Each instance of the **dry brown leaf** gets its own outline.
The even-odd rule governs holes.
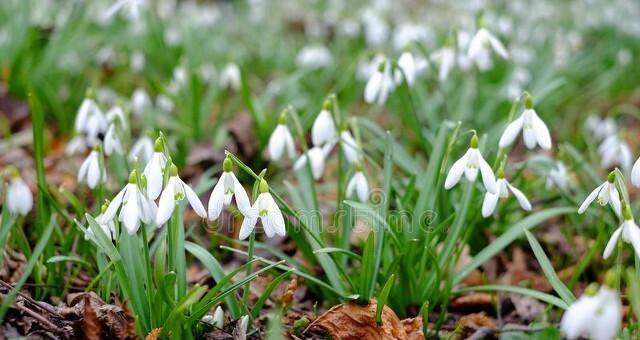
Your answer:
[[[463,295],[456,298],[450,304],[452,308],[462,309],[465,308],[476,308],[491,307],[495,302],[495,296],[491,294],[485,293],[471,293],[469,294]]]
[[[475,329],[486,327],[484,328],[493,328],[496,326],[493,318],[487,316],[484,312],[479,312],[481,313],[476,313],[470,314],[463,316],[458,320],[457,325],[460,327],[467,327]]]
[[[159,336],[161,332],[161,328],[155,328],[150,331],[145,338],[145,340],[155,340],[159,339]]]
[[[375,317],[377,302],[373,299],[366,305],[360,305],[353,303],[347,303],[334,306],[314,321],[307,329],[313,331],[323,331],[335,339],[351,340],[374,339],[393,339],[397,340],[424,339],[424,336],[420,336],[415,330],[416,329],[415,321],[409,322],[411,338],[407,333],[403,324],[392,310],[386,306],[382,310],[382,325],[377,325]],[[421,330],[421,326],[417,328]]]
[[[97,315],[91,304],[89,296],[85,294],[84,299],[84,311],[82,329],[83,335],[85,339],[89,340],[100,339],[101,333],[101,325]]]

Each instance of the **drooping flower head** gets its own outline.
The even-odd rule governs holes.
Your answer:
[[[165,168],[167,164],[167,158],[164,152],[164,146],[163,135],[157,138],[154,144],[154,151],[149,161],[146,165],[143,172],[147,180],[147,195],[151,200],[155,200],[161,193],[163,185]]]
[[[98,224],[104,233],[112,240],[116,240],[116,227],[114,221],[112,220],[105,224],[98,222],[102,220],[105,213],[109,205],[109,201],[105,199],[105,203],[101,206],[101,212],[95,219]],[[84,236],[86,240],[92,239],[95,237],[94,232],[91,228],[88,228]]]
[[[459,182],[463,174],[469,182],[473,182],[476,180],[479,170],[486,190],[491,193],[497,193],[495,177],[492,169],[484,159],[481,154],[478,148],[478,138],[474,131],[474,134],[471,139],[470,146],[465,154],[453,164],[445,180],[445,189],[449,190]]]
[[[336,126],[333,119],[331,112],[332,108],[332,102],[328,97],[323,104],[323,108],[318,115],[315,120],[312,126],[311,133],[311,139],[314,146],[321,146],[327,143],[333,143],[337,139],[337,135]]]
[[[322,176],[324,172],[325,166],[325,161],[335,144],[335,142],[331,143],[328,143],[321,147],[315,146],[310,149],[299,157],[295,162],[293,166],[294,170],[299,170],[306,166],[307,162],[310,161],[311,171],[314,179],[319,180]]]
[[[78,182],[86,182],[89,188],[93,189],[97,186],[99,182],[106,182],[106,170],[104,169],[102,157],[100,144],[96,144],[93,149],[81,165],[79,169],[77,178]]]
[[[610,204],[616,214],[620,217],[621,211],[621,203],[618,190],[615,185],[615,181],[616,175],[614,170],[608,176],[606,181],[594,189],[585,199],[578,211],[579,214],[584,213],[590,204],[595,200],[602,206]]]
[[[262,223],[262,225],[266,235],[270,238],[276,235],[285,236],[286,232],[285,227],[285,222],[282,214],[277,204],[270,193],[268,183],[262,178],[259,185],[259,195],[251,208],[245,216],[239,234],[239,239],[242,240],[249,236],[254,229],[259,218]]]
[[[509,54],[500,40],[493,35],[490,31],[483,27],[481,27],[476,33],[470,41],[467,55],[469,59],[475,62],[482,71],[490,68],[491,64],[490,55],[491,49],[502,58],[507,59],[509,58]]]
[[[346,188],[346,197],[350,198],[354,196],[361,202],[366,202],[369,197],[369,186],[365,175],[359,162],[355,164],[356,171],[349,181]]]
[[[286,153],[289,158],[295,157],[295,146],[293,137],[287,126],[287,122],[286,111],[281,114],[281,115],[277,126],[270,137],[268,144],[268,150],[270,159],[274,161],[278,160]]]
[[[86,96],[78,110],[75,121],[75,129],[77,132],[85,135],[89,145],[93,146],[99,139],[99,135],[105,133],[108,123],[104,114],[95,101],[95,95],[92,89],[89,89]]]
[[[148,162],[151,158],[154,151],[154,143],[152,139],[147,136],[141,136],[134,144],[131,149],[129,153],[128,158],[130,161],[134,161],[136,159],[143,163]]]
[[[379,63],[377,70],[369,79],[365,87],[364,97],[365,101],[370,104],[375,102],[380,105],[385,103],[389,93],[394,89],[394,82],[391,73],[389,62],[385,59]]]
[[[33,208],[33,196],[28,186],[20,176],[19,172],[16,168],[12,168],[10,172],[11,178],[6,194],[5,203],[10,212],[15,215],[27,215]]]
[[[354,163],[358,162],[361,158],[361,150],[356,140],[346,127],[340,132],[340,142],[341,147],[346,159],[350,163]]]
[[[177,167],[172,163],[169,167],[169,178],[166,186],[160,197],[157,216],[156,217],[156,224],[161,225],[168,221],[177,205],[186,197],[189,203],[196,213],[196,214],[202,218],[206,218],[207,214],[204,207],[195,191],[183,181],[182,181],[178,175]]]
[[[513,194],[524,211],[530,211],[532,208],[531,204],[524,194],[518,189],[509,183],[504,177],[504,161],[499,170],[498,170],[496,183],[497,191],[496,193],[487,192],[485,195],[482,207],[482,213],[483,217],[487,217],[493,214],[497,205],[499,199],[503,199],[508,198],[510,192],[514,193]]]
[[[549,130],[544,122],[537,114],[533,108],[533,102],[531,96],[527,93],[525,93],[525,109],[519,118],[510,123],[505,130],[499,141],[499,146],[502,148],[506,147],[512,144],[519,133],[522,129],[525,144],[528,149],[533,149],[537,145],[546,150],[551,149],[551,139]]]
[[[222,211],[223,207],[230,204],[233,197],[235,196],[237,206],[239,210],[243,215],[247,214],[251,207],[250,201],[244,188],[233,173],[233,163],[228,154],[223,163],[223,172],[211,193],[208,205],[208,216],[209,220],[213,221],[217,219]]]
[[[631,244],[637,256],[640,256],[640,229],[634,220],[629,205],[623,202],[622,215],[623,221],[619,228],[613,233],[608,242],[603,253],[603,258],[606,259],[611,255],[617,244],[621,236],[624,241]]]

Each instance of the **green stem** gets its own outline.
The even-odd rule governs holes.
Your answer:
[[[254,258],[255,240],[255,231],[251,232],[248,247],[247,258],[247,262],[251,262]],[[250,282],[246,283],[243,293],[243,303],[246,307],[248,305],[250,293]],[[249,277],[252,273],[253,267],[249,264],[246,271],[246,277]]]

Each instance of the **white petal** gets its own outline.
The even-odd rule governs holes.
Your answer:
[[[375,72],[368,81],[366,85],[365,90],[364,97],[366,102],[370,104],[374,102],[379,94],[381,89],[383,80],[383,76],[381,72]]]
[[[534,149],[536,145],[537,141],[536,133],[533,127],[525,126],[523,130],[523,134],[525,145],[528,149]]]
[[[263,226],[268,237],[271,237],[275,234],[282,236],[286,235],[285,222],[283,216],[278,206],[272,197],[270,193],[264,193],[268,206],[267,222],[268,223],[264,224],[265,219],[263,219]]]
[[[139,227],[139,215],[138,194],[134,191],[138,188],[134,185],[127,192],[126,196],[123,201],[123,205],[120,214],[120,221],[124,223],[126,229],[129,234],[135,234]]]
[[[176,205],[175,197],[176,193],[177,177],[175,176],[170,177],[166,186],[164,190],[160,196],[159,204],[157,214],[155,221],[157,225],[161,225],[168,221],[171,216]]]
[[[492,169],[484,159],[478,151],[478,156],[479,166],[482,177],[483,183],[487,191],[493,193],[497,193],[497,190],[495,176]]]
[[[603,258],[606,259],[611,255],[616,246],[621,234],[623,230],[623,226],[621,226],[613,233],[608,242],[603,253]]]
[[[584,213],[584,212],[587,208],[597,197],[607,182],[605,182],[599,186],[594,189],[585,199],[578,210],[579,215],[580,214]]]
[[[257,223],[257,215],[256,217],[254,213],[249,216],[245,215],[244,219],[241,226],[239,233],[239,239],[242,240],[246,239],[253,231],[255,227],[256,221]]]
[[[515,139],[522,128],[523,124],[523,120],[520,116],[519,118],[510,123],[505,130],[502,135],[499,141],[499,148],[503,148],[512,144]]]
[[[533,208],[532,207],[529,201],[525,195],[518,189],[507,182],[507,185],[518,201],[523,210],[529,211]]]
[[[285,126],[285,135],[284,133],[285,139],[285,146],[287,153],[288,157],[291,158],[295,157],[296,152],[295,147],[293,136],[292,136],[290,131]]]
[[[592,316],[599,302],[594,297],[582,296],[568,308],[562,318],[560,326],[562,330],[567,336],[568,339],[575,339],[582,335],[586,331],[588,330],[590,321],[592,320]]]
[[[493,194],[489,192],[488,191],[485,195],[483,202],[482,209],[482,214],[485,218],[493,214],[494,211],[498,201],[499,196],[497,194]]]
[[[237,206],[239,210],[242,214],[246,216],[246,214],[250,211],[251,207],[250,201],[246,192],[244,188],[240,183],[233,173],[230,173],[232,177],[234,185],[234,193]]]
[[[164,174],[164,168],[166,165],[167,160],[165,154],[158,152],[154,152],[149,162],[145,167],[144,172],[143,172],[147,180],[147,194],[150,199],[155,200],[160,194],[162,190],[163,180]]]
[[[465,171],[467,164],[469,156],[469,150],[464,155],[453,164],[446,178],[445,183],[445,189],[450,189],[457,184]]]
[[[268,147],[269,155],[271,160],[276,160],[280,159],[283,153],[285,146],[285,138],[284,134],[283,129],[287,129],[283,125],[279,124],[273,132],[270,138],[268,143]]]
[[[537,142],[543,149],[547,150],[551,148],[551,139],[549,130],[546,125],[532,109],[532,122],[533,126],[532,127],[535,133],[536,138]]]
[[[356,141],[353,137],[350,132],[344,130],[341,134],[341,143],[342,149],[346,158],[348,162],[352,163],[356,162],[359,158],[359,149]]]
[[[208,218],[212,221],[216,220],[219,216],[223,208],[224,204],[224,191],[223,176],[225,175],[224,173],[219,179],[210,196],[208,206]]]
[[[125,193],[130,185],[128,184],[112,199],[104,213],[101,215],[102,217],[98,223],[102,224],[106,224],[113,220],[116,214],[118,209],[121,206]]]
[[[628,240],[627,241],[631,243],[637,256],[640,257],[640,230],[636,224],[631,221],[627,224],[626,229],[626,235]]]
[[[98,158],[96,153],[89,163],[88,169],[87,172],[87,183],[90,188],[95,188],[100,180],[102,176],[101,175],[101,171]]]
[[[207,216],[207,212],[206,212],[204,207],[198,196],[191,187],[179,179],[181,183],[184,190],[185,195],[188,201],[193,209],[199,217],[204,218]]]
[[[330,112],[326,110],[322,110],[314,122],[312,126],[311,134],[311,138],[314,146],[320,146],[324,143],[329,142],[335,140],[337,134],[335,124],[333,120],[332,116]]]
[[[631,183],[636,187],[640,188],[640,158],[638,158],[634,164],[632,169],[631,176]]]
[[[495,36],[491,35],[489,35],[489,41],[494,51],[504,59],[508,59],[509,55],[506,49],[500,40],[498,40]]]
[[[369,193],[369,189],[368,184],[366,178],[361,172],[360,175],[358,179],[356,190],[358,195],[358,199],[362,202],[366,202],[368,199]]]
[[[619,196],[619,194],[615,186],[615,184],[610,184],[606,186],[608,186],[609,194],[609,202],[613,209],[616,214],[616,215],[620,216],[621,214],[621,202]]]

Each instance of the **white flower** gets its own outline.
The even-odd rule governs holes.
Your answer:
[[[509,55],[503,44],[485,28],[480,28],[476,33],[469,43],[469,47],[467,55],[470,59],[476,62],[481,69],[487,69],[487,60],[491,49],[504,59],[508,59]]]
[[[493,214],[497,205],[498,200],[501,198],[507,198],[509,195],[509,190],[513,193],[521,207],[526,211],[530,211],[532,207],[530,203],[526,197],[521,191],[510,184],[506,179],[502,178],[498,178],[496,181],[497,190],[496,194],[488,192],[485,195],[482,207],[482,213],[483,217],[487,217]]]
[[[19,175],[16,170],[12,176],[11,181],[8,187],[5,199],[5,203],[12,214],[21,215],[27,215],[33,208],[33,196],[28,186]]]
[[[361,15],[361,19],[363,23],[364,29],[365,40],[369,46],[378,46],[383,44],[387,39],[389,35],[390,31],[389,25],[386,22],[375,10],[367,8]]]
[[[369,188],[367,180],[364,174],[361,170],[357,170],[351,178],[347,184],[346,193],[347,198],[352,197],[354,193],[356,193],[358,200],[365,203],[368,199],[369,193]]]
[[[605,138],[598,148],[598,152],[601,158],[601,167],[608,169],[617,164],[622,168],[625,173],[628,173],[632,167],[633,158],[631,150],[628,144],[617,135],[619,134],[614,134]]]
[[[631,182],[635,187],[639,187],[640,189],[640,158],[637,159],[632,168],[631,175]]]
[[[106,117],[109,122],[114,123],[120,124],[121,127],[126,127],[127,125],[126,121],[125,114],[121,107],[117,106],[115,106],[111,108],[106,112]]]
[[[602,206],[610,204],[616,214],[620,217],[621,209],[621,202],[619,196],[618,190],[617,190],[614,182],[615,180],[615,175],[612,171],[609,175],[606,181],[597,187],[586,197],[584,201],[581,205],[578,211],[579,215],[580,214],[584,213],[590,204],[597,198],[597,202]]]
[[[603,258],[606,259],[611,255],[617,244],[621,235],[624,241],[630,243],[634,249],[636,255],[640,257],[640,229],[633,219],[630,213],[625,213],[624,221],[614,233],[613,233],[608,242],[603,253]]]
[[[130,151],[128,157],[130,161],[138,159],[142,162],[148,162],[151,158],[154,151],[154,142],[150,138],[146,136],[142,136],[135,142]]]
[[[215,310],[213,315],[208,314],[202,317],[201,321],[212,326],[213,327],[220,329],[222,329],[224,325],[224,313],[221,307],[219,305]]]
[[[141,117],[152,108],[152,102],[150,97],[148,93],[142,88],[137,88],[133,93],[131,99],[131,103],[132,111],[136,116]]]
[[[109,204],[103,215],[97,222],[101,224],[106,224],[113,220],[119,209],[120,212],[118,216],[119,221],[123,223],[126,229],[129,234],[135,234],[138,230],[141,223],[150,224],[154,223],[158,208],[153,201],[148,198],[140,189],[138,185],[137,174],[135,170],[129,175],[129,182],[113,199]]]
[[[333,60],[331,53],[327,47],[322,45],[310,45],[306,46],[300,50],[296,58],[296,62],[299,67],[304,68],[313,69],[327,67],[332,66]]]
[[[438,65],[438,78],[441,82],[447,79],[451,71],[456,64],[456,55],[455,50],[451,47],[446,46],[440,49],[431,54],[430,58]]]
[[[415,43],[422,43],[432,38],[432,33],[424,26],[412,23],[401,23],[395,30],[393,36],[393,45],[396,51],[398,51],[406,47],[407,45]]]
[[[299,170],[306,166],[307,162],[307,158],[309,158],[311,163],[311,168],[314,179],[319,180],[322,176],[324,171],[325,165],[325,159],[333,147],[334,143],[329,143],[321,147],[316,146],[310,149],[299,157],[294,164],[294,169]]]
[[[348,130],[343,130],[340,134],[340,140],[342,149],[346,159],[349,163],[353,163],[357,162],[360,158],[360,149],[356,141],[352,135]]]
[[[267,237],[271,238],[276,235],[285,236],[286,232],[285,227],[285,222],[282,214],[278,206],[269,192],[268,185],[266,181],[262,179],[259,186],[260,193],[253,205],[245,215],[239,234],[239,239],[242,240],[249,236],[253,230],[258,219],[260,219]]]
[[[103,20],[107,21],[111,19],[119,10],[124,10],[127,17],[131,20],[138,20],[140,17],[140,12],[141,8],[144,4],[145,0],[118,0],[105,12]]]
[[[100,223],[104,218],[104,213],[109,205],[104,204],[102,208],[102,212],[95,218],[96,222],[102,230],[111,240],[115,240],[116,229],[114,221],[112,220],[106,223]],[[86,240],[93,239],[95,235],[93,230],[91,228],[87,228],[86,232],[84,236]]]
[[[394,84],[392,77],[391,78],[390,66],[388,62],[384,61],[379,64],[377,71],[372,74],[365,87],[364,98],[366,102],[370,104],[376,102],[380,105],[385,103],[389,93],[393,90]]]
[[[569,175],[566,168],[563,163],[558,161],[555,164],[554,168],[551,169],[547,175],[546,185],[547,189],[551,189],[554,185],[563,190],[567,189],[569,182]]]
[[[187,81],[188,73],[184,66],[177,66],[174,70],[172,79],[168,87],[168,92],[172,94],[178,94],[179,91],[185,87]],[[169,30],[166,32],[170,32]]]
[[[230,204],[234,195],[235,197],[238,208],[243,215],[246,215],[251,208],[249,199],[245,190],[232,171],[233,168],[231,159],[225,158],[223,165],[223,172],[211,193],[208,205],[208,218],[212,221],[217,219],[222,211],[223,207]]]
[[[615,134],[618,130],[614,120],[610,118],[602,119],[594,115],[590,115],[587,119],[585,123],[587,129],[591,131],[594,135],[596,137],[601,140],[605,138]]]
[[[398,65],[398,69],[394,70],[394,77],[395,83],[399,85],[402,81],[403,78],[406,78],[407,83],[410,87],[414,83],[418,70],[415,60],[413,56],[410,52],[403,52],[399,58],[397,63]]]
[[[274,130],[270,138],[268,143],[268,147],[269,155],[271,160],[279,160],[286,151],[287,156],[291,158],[295,156],[295,147],[294,140],[286,124],[281,122],[277,126]]]
[[[207,214],[203,205],[194,190],[188,185],[181,180],[177,173],[177,168],[173,163],[170,167],[170,176],[166,186],[160,197],[156,220],[156,225],[161,225],[168,221],[176,205],[186,197],[189,203],[196,213],[196,214],[202,218],[206,218]]]
[[[568,308],[562,318],[560,326],[562,330],[566,335],[568,339],[576,339],[580,337],[585,337],[596,340],[611,340],[615,338],[619,331],[621,325],[622,309],[618,292],[604,285],[593,295],[588,294],[589,292],[582,296]]]
[[[106,182],[106,172],[102,167],[100,163],[100,153],[94,148],[80,166],[77,179],[79,183],[80,182],[86,181],[87,185],[92,189],[96,187],[100,181]]]
[[[512,144],[519,133],[522,129],[525,144],[528,149],[532,149],[535,148],[536,144],[546,150],[551,149],[551,139],[549,130],[544,122],[539,117],[533,108],[531,97],[527,94],[525,101],[525,105],[526,107],[521,116],[509,124],[500,138],[499,145],[502,148],[506,147]]]
[[[83,101],[77,113],[75,123],[75,129],[77,132],[86,134],[87,141],[92,147],[98,139],[99,134],[106,132],[108,122],[105,116],[92,98],[88,97],[83,100]]]
[[[464,174],[468,181],[472,182],[476,180],[479,169],[486,190],[491,193],[497,193],[496,182],[494,174],[491,168],[486,161],[485,161],[477,147],[478,143],[477,138],[474,134],[472,138],[470,147],[464,155],[453,164],[445,180],[445,189],[450,189],[459,182],[463,174]]]
[[[144,53],[143,53],[139,51],[135,51],[131,54],[130,59],[130,64],[131,68],[134,72],[139,73],[143,71],[145,66],[146,60]]]
[[[82,136],[76,136],[74,137],[68,141],[65,147],[65,153],[67,156],[71,156],[76,154],[83,153],[88,148],[87,144],[85,140]]]
[[[240,89],[241,83],[241,74],[240,69],[237,64],[233,63],[228,63],[222,70],[219,79],[219,84],[221,88],[227,89],[229,88],[236,91]]]
[[[104,151],[106,155],[110,155],[115,152],[115,153],[122,154],[124,151],[120,139],[116,130],[116,124],[111,123],[105,135],[104,140]]]
[[[167,162],[167,158],[162,151],[162,142],[159,137],[156,141],[155,150],[145,167],[143,172],[147,180],[147,195],[151,200],[155,200],[160,194],[162,190],[164,171]]]
[[[156,97],[156,105],[160,111],[169,113],[174,111],[175,105],[174,101],[168,96],[163,94],[161,94]]]
[[[337,137],[337,133],[335,124],[330,111],[331,109],[331,105],[329,100],[326,100],[323,108],[315,120],[312,126],[311,133],[311,139],[314,146],[321,146],[326,143],[330,143],[335,141]]]

